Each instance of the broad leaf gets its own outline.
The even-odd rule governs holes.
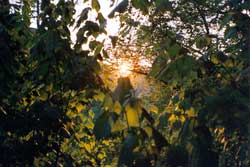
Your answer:
[[[100,5],[98,1],[99,0],[92,0],[92,4],[91,4],[93,8],[97,11],[101,10],[100,9]]]
[[[85,8],[85,10],[84,8],[79,16],[79,18],[76,25],[76,28],[78,28],[81,24],[82,23],[88,18],[88,13],[90,9],[91,11],[91,8]]]
[[[129,127],[139,127],[140,123],[140,120],[139,120],[141,112],[141,109],[138,103],[140,102],[136,102],[136,104],[132,105],[133,104],[129,103],[125,106],[125,112],[127,120]]]

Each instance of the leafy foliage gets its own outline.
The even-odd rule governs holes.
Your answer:
[[[156,1],[131,1],[130,7],[138,10],[136,14],[141,13],[140,17],[135,17],[127,11],[120,14],[120,19],[124,26],[120,29],[127,29],[132,31],[129,33],[121,30],[120,35],[121,41],[129,41],[128,44],[132,44],[143,50],[140,54],[142,54],[146,57],[154,57],[155,59],[150,74],[166,84],[168,93],[166,99],[160,103],[159,109],[163,104],[166,104],[164,109],[154,119],[157,126],[167,138],[169,143],[174,146],[180,145],[187,149],[188,163],[185,160],[183,164],[177,164],[171,160],[171,149],[164,151],[167,158],[159,156],[158,162],[168,166],[184,166],[188,165],[193,166],[249,166],[248,156],[249,150],[245,143],[249,143],[249,123],[247,123],[249,114],[249,87],[244,82],[249,83],[248,79],[241,80],[242,73],[249,70],[249,31],[245,27],[249,22],[249,8],[244,6],[249,2],[245,1],[182,1],[176,1],[158,0]],[[177,156],[182,157],[180,152],[176,151]],[[242,152],[239,156],[236,150]],[[147,23],[141,21],[147,19]]]
[[[37,1],[37,8],[40,9],[38,19],[38,27],[34,29],[30,28],[33,1],[24,0],[19,4],[11,4],[7,1],[0,1],[0,77],[2,81],[0,85],[0,166],[166,166],[170,167],[185,166],[197,167],[204,166],[249,166],[249,122],[250,114],[249,110],[250,88],[250,32],[249,1],[225,1],[209,0],[205,1],[131,0],[122,0],[111,12],[109,17],[119,16],[122,24],[120,35],[110,37],[113,45],[113,53],[124,46],[124,51],[129,49],[128,45],[133,45],[134,52],[144,58],[155,59],[149,75],[163,82],[166,86],[162,92],[165,97],[159,100],[156,106],[152,104],[145,104],[145,100],[137,97],[129,78],[119,78],[117,88],[112,92],[106,87],[104,82],[99,75],[101,68],[99,62],[108,57],[107,53],[104,48],[104,41],[97,41],[98,36],[105,33],[106,20],[100,11],[101,7],[98,0],[84,1],[90,5],[83,9],[80,15],[75,19],[75,5],[73,1],[60,0],[56,3],[52,3],[48,0]],[[71,42],[70,26],[75,28],[77,38],[75,43]],[[90,20],[88,16],[93,10],[97,13],[96,20]],[[88,50],[83,50],[82,45],[88,46]]]

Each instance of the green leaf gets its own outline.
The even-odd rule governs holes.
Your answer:
[[[224,15],[223,16],[221,20],[220,27],[221,30],[225,25],[229,24],[228,23],[232,18],[232,13],[229,12]]]
[[[225,34],[224,40],[225,38],[225,40],[228,39],[235,37],[237,37],[237,28],[235,27],[230,27],[226,29]]]
[[[210,61],[214,64],[216,65],[220,63],[220,61],[217,54],[212,54],[210,57]]]
[[[82,44],[86,43],[88,40],[84,35],[85,33],[85,29],[84,28],[80,28],[77,33],[77,41],[76,42],[81,45]]]
[[[149,3],[148,0],[132,0],[132,2],[131,0],[132,4],[136,9],[140,9],[144,14],[147,14],[148,10]]]
[[[91,2],[92,8],[93,8],[98,12],[100,9],[100,5],[98,1],[99,0],[92,0],[92,4]]]
[[[187,110],[191,108],[192,104],[191,103],[191,98],[190,97],[186,97],[180,104],[180,106],[183,110]]]
[[[211,39],[208,37],[204,36],[201,36],[197,37],[195,41],[196,43],[196,47],[200,49],[201,49],[207,46],[211,43]]]
[[[89,32],[85,35],[89,36],[92,35],[95,37],[97,36],[99,31],[100,31],[100,28],[98,24],[94,22],[90,21],[86,21],[85,25],[82,27],[82,31],[87,31]]]
[[[83,22],[88,18],[88,13],[91,8],[88,7],[88,8],[83,9],[80,15],[79,14],[79,18],[76,25],[76,28],[78,28],[81,24]]]
[[[103,13],[98,13],[97,19],[98,19],[100,26],[101,29],[104,29],[106,26],[107,22],[103,15],[101,14]]]
[[[48,72],[49,68],[49,63],[47,62],[45,63],[44,63],[38,67],[35,74],[36,74],[36,76],[40,78],[45,76]]]
[[[106,138],[110,136],[111,132],[111,126],[109,120],[109,112],[102,112],[104,113],[100,115],[97,119],[94,126],[93,132],[97,140],[104,138]]]
[[[164,81],[168,83],[175,82],[181,82],[189,80],[193,80],[197,75],[195,75],[196,68],[198,68],[196,60],[193,57],[189,56],[184,56],[166,65],[166,67],[162,70],[158,76],[159,79]]]
[[[177,44],[175,44],[171,46],[168,50],[169,55],[172,57],[177,56],[179,54],[180,50],[180,46]]]
[[[179,96],[176,95],[172,100],[173,104],[175,104],[179,102]]]
[[[92,50],[96,49],[97,47],[102,45],[102,43],[98,41],[90,41],[89,44],[89,48]]]
[[[98,43],[96,47],[95,46],[94,56],[98,56],[96,55],[100,54],[101,51],[103,47],[103,43]]]
[[[125,139],[123,143],[121,151],[119,157],[118,166],[126,165],[128,166],[132,166],[133,164],[134,156],[133,149],[139,144],[138,141],[138,137],[135,135],[131,133],[129,133],[127,137]]]

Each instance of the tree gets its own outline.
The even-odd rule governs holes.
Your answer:
[[[249,166],[249,131],[250,68],[250,30],[249,1],[185,0],[176,1],[160,0],[153,1],[145,0],[124,0],[111,12],[110,17],[119,16],[123,26],[118,37],[111,37],[112,44],[118,46],[111,51],[119,53],[116,49],[128,51],[128,46],[133,49],[127,52],[133,54],[135,50],[140,57],[155,59],[149,74],[167,85],[164,91],[167,95],[159,101],[158,107],[147,104],[143,104],[143,100],[136,97],[132,86],[128,78],[120,78],[118,85],[114,92],[105,87],[103,81],[99,75],[101,68],[99,62],[108,56],[103,47],[104,43],[97,40],[98,35],[105,33],[106,20],[100,12],[99,0],[83,1],[89,4],[75,20],[74,15],[74,2],[69,0],[60,0],[55,4],[49,0],[35,1],[23,0],[19,5],[0,0],[0,77],[1,81],[0,88],[0,166],[160,166],[189,166],[193,167],[208,166]],[[35,2],[39,8],[39,26],[35,29],[29,28],[32,14],[31,7]],[[75,27],[77,38],[75,43],[71,42],[69,27]],[[93,11],[97,12],[97,17],[95,21],[88,19],[88,14]],[[88,45],[88,50],[83,50],[82,45]]]
[[[248,166],[249,162],[247,160],[249,137],[248,119],[245,118],[249,113],[249,85],[243,84],[248,82],[245,76],[245,81],[241,82],[240,76],[248,71],[249,65],[249,31],[246,27],[250,22],[248,1],[177,1],[159,0],[155,1],[139,0],[131,0],[130,5],[127,6],[127,11],[122,13],[120,17],[127,19],[122,20],[125,26],[128,26],[127,22],[141,23],[139,24],[130,24],[137,32],[137,36],[134,37],[135,45],[139,48],[146,45],[148,51],[144,52],[145,56],[149,55],[156,57],[151,71],[151,75],[164,82],[170,90],[166,103],[168,104],[162,115],[163,117],[167,112],[169,116],[165,120],[165,126],[173,128],[169,137],[174,145],[179,144],[184,145],[189,148],[189,166],[204,166],[205,163],[209,166],[219,166],[218,161],[220,157],[220,165],[229,166]],[[129,14],[134,9],[147,19],[147,23],[142,23],[136,18]],[[167,162],[170,166],[172,162]]]
[[[90,56],[92,53],[96,55],[101,53],[101,46],[97,50],[96,45],[101,45],[93,40],[91,44],[95,46],[88,51],[84,51],[79,45],[83,43],[83,38],[89,38],[95,36],[103,31],[98,24],[90,21],[85,17],[80,18],[77,26],[81,28],[78,33],[82,34],[73,49],[68,26],[75,24],[73,17],[74,13],[74,2],[61,0],[56,5],[47,0],[41,1],[40,25],[35,29],[30,29],[29,27],[31,16],[31,7],[32,1],[22,1],[22,5],[15,4],[11,4],[7,1],[0,1],[1,15],[0,23],[1,43],[0,49],[1,55],[1,89],[0,103],[1,105],[1,140],[0,145],[2,152],[0,158],[0,165],[7,166],[73,166],[90,163],[88,159],[75,160],[76,158],[69,149],[75,148],[71,144],[76,143],[79,148],[81,138],[77,137],[77,132],[86,127],[82,125],[83,120],[76,122],[75,115],[83,110],[91,99],[97,94],[97,90],[102,89],[102,81],[98,75],[99,65],[96,57]],[[98,11],[96,5],[92,7]],[[101,18],[101,22],[106,21]],[[88,133],[87,129],[84,134]],[[87,33],[87,37],[83,36]],[[86,150],[85,146],[82,150]],[[80,150],[74,149],[79,152]]]

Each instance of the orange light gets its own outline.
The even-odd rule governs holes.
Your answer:
[[[132,67],[130,66],[133,66],[129,63],[127,62],[123,62],[119,65],[118,69],[119,67],[119,71],[120,77],[126,77],[131,74],[131,71]]]

